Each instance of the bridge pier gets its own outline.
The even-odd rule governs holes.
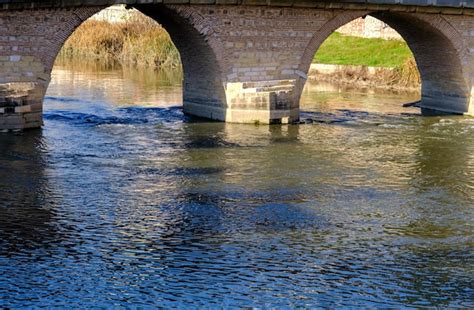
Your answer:
[[[400,6],[393,12],[380,5],[369,9],[363,6],[359,9],[353,4],[347,8],[318,8],[242,5],[144,4],[136,0],[134,7],[159,22],[169,33],[180,53],[184,72],[183,91],[184,113],[216,120],[241,123],[283,123],[299,121],[299,100],[311,62],[318,48],[334,30],[356,18],[371,14],[392,26],[405,38],[415,55],[423,82],[421,108],[425,112],[464,114],[474,112],[473,87],[474,83],[474,19],[473,15],[449,14],[414,13],[413,8]],[[77,6],[48,8],[0,10],[0,129],[21,129],[41,126],[42,101],[48,85],[53,64],[58,53],[65,41],[82,22],[105,7],[106,5],[81,4]]]
[[[184,112],[191,115],[217,120],[236,123],[248,123],[271,124],[291,123],[299,120],[299,114],[298,99],[296,96],[294,80],[272,80],[260,82],[243,82],[227,83],[225,87],[226,99],[226,104],[221,106],[211,106],[206,103],[202,104],[186,101],[184,103]]]
[[[299,94],[297,87],[300,78],[294,76],[294,70],[289,74],[282,74],[285,70],[298,67],[299,58],[291,56],[292,52],[282,42],[288,41],[288,34],[262,39],[267,34],[269,26],[259,27],[259,19],[269,20],[279,14],[280,10],[263,10],[258,7],[239,6],[135,5],[135,8],[157,21],[167,30],[180,53],[184,72],[183,91],[183,107],[186,114],[222,121],[238,123],[260,123],[265,124],[298,121]],[[260,33],[256,30],[260,28]]]

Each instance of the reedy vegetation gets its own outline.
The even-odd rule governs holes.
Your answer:
[[[71,36],[64,45],[58,56],[59,60],[72,59],[79,59],[87,61],[98,61],[104,63],[112,64],[117,63],[123,66],[141,66],[152,67],[160,69],[181,69],[181,63],[179,53],[170,38],[167,32],[158,24],[149,18],[144,16],[119,23],[110,23],[106,21],[89,20],[83,23]]]
[[[414,58],[409,58],[401,65],[396,66],[393,71],[392,74],[387,81],[388,84],[395,85],[402,87],[417,87],[421,85],[421,77],[419,71],[418,71],[416,62]]]

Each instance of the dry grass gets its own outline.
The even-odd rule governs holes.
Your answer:
[[[158,24],[152,20],[146,17],[117,24],[113,24],[108,22],[92,20],[87,21],[76,30],[66,42],[59,54],[61,60],[74,58],[89,61],[98,61],[106,63],[119,63],[125,66],[141,66],[152,67],[162,69],[177,69],[181,67],[181,63],[178,51],[172,42],[167,32]]]
[[[396,86],[401,87],[419,87],[421,84],[421,79],[419,71],[418,71],[416,62],[413,58],[409,58],[401,65],[396,67],[392,72],[391,76],[387,77],[387,84]]]
[[[327,73],[315,71],[310,71],[309,75],[311,80],[316,81],[323,81],[343,85],[353,85],[361,88],[365,87],[375,89],[405,90],[410,91],[418,91],[421,85],[421,78],[414,59],[407,59],[404,64],[393,68],[386,68],[380,67],[374,72],[370,73],[367,66],[358,66],[342,65],[339,70],[332,73]]]

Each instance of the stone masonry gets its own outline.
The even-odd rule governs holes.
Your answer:
[[[370,16],[366,16],[365,18],[359,18],[337,29],[337,33],[338,32],[345,35],[368,38],[379,38],[387,40],[403,40],[403,38],[392,28],[383,22],[375,18]]]
[[[370,15],[391,26],[406,40],[414,53],[423,80],[421,108],[424,114],[450,113],[461,114],[474,114],[474,11],[467,8],[444,8],[356,4],[326,1],[317,7],[313,1],[308,7],[297,6],[293,1],[273,1],[260,5],[170,4],[136,4],[144,1],[129,1],[135,8],[159,22],[168,32],[181,54],[184,72],[183,90],[184,111],[189,114],[222,121],[248,123],[284,123],[297,121],[299,117],[299,100],[312,59],[318,48],[330,34],[343,25],[357,18]],[[77,6],[58,5],[40,8],[36,6],[0,9],[0,129],[19,129],[39,127],[42,122],[42,101],[50,79],[50,75],[55,58],[65,41],[82,22],[107,6],[87,5],[77,1]]]

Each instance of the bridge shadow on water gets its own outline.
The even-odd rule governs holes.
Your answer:
[[[47,147],[40,129],[19,134],[0,134],[0,227],[0,255],[7,257],[16,253],[35,249],[41,247],[51,247],[60,240],[55,219],[55,207],[60,201],[58,196],[51,200],[55,195],[49,186],[45,171],[48,165],[47,156]]]

